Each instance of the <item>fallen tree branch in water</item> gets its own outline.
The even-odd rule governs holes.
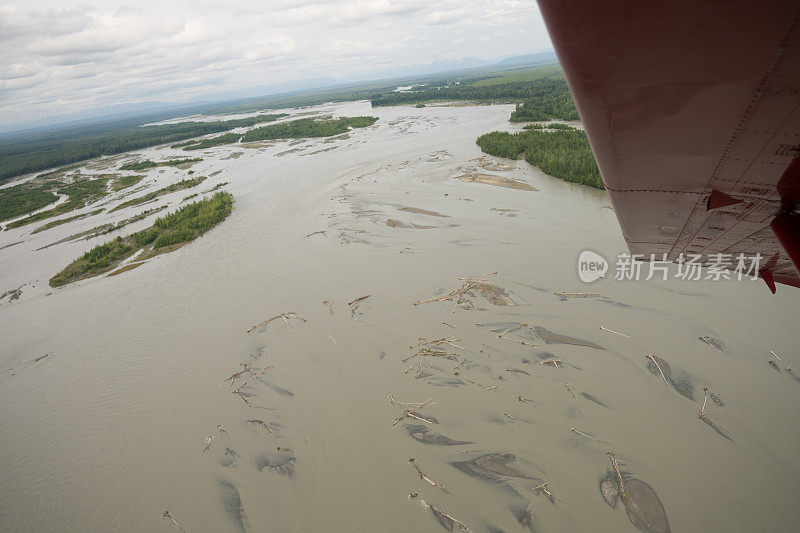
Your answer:
[[[468,532],[472,531],[466,524],[462,522],[450,515],[444,512],[438,508],[428,503],[423,500],[420,500],[421,505],[432,510],[443,526],[444,522],[443,518],[449,520],[450,522],[448,529],[452,531],[452,527],[455,523],[462,529]]]
[[[497,336],[498,339],[502,337],[507,333],[516,331],[522,328],[523,326],[524,325],[520,324],[519,325],[512,327],[506,329],[499,334]]]
[[[659,371],[664,381],[668,387],[669,388],[670,386],[668,381],[665,375],[660,366],[656,360],[653,354],[652,353],[647,356],[646,355],[646,359],[650,359],[655,365]]]
[[[294,330],[288,320],[289,319],[296,319],[302,322],[307,322],[307,320],[297,315],[293,312],[287,312],[275,316],[258,324],[251,326],[245,333],[249,333],[263,326],[267,325],[273,321],[279,319],[279,318],[283,319],[290,328],[290,330]]]
[[[237,394],[244,402],[249,408],[255,408],[267,410],[275,410],[274,408],[270,408],[251,404],[243,394],[239,391],[233,391],[233,393]]]
[[[531,490],[538,492],[540,491],[545,493],[551,501],[552,502],[554,502],[555,498],[552,494],[547,488],[548,483],[546,482],[538,486],[532,488]]]
[[[630,336],[623,333],[618,332],[610,329],[608,329],[602,326],[600,326],[600,330],[606,331],[612,333],[628,338],[632,338]]]
[[[423,417],[417,413],[415,411],[428,404],[434,399],[430,398],[423,402],[416,405],[410,409],[404,410],[400,417],[396,418],[391,426],[394,427],[397,423],[406,418],[412,418],[430,424],[436,423],[434,421],[427,419]],[[395,398],[390,393],[389,397],[393,404],[396,403],[403,405],[409,405],[407,404],[402,404],[393,399]]]
[[[306,239],[307,238],[314,235],[321,234],[324,236],[327,236],[326,231],[322,230],[319,230],[306,235]]]
[[[576,397],[572,389],[569,385],[570,384],[565,384],[565,389],[571,394],[573,399],[576,399]]]
[[[260,425],[270,433],[277,439],[279,438],[277,434],[276,435],[263,420],[259,419],[252,419],[246,421],[250,423],[255,423]]]
[[[185,531],[182,526],[178,523],[176,519],[172,516],[168,510],[165,510],[163,514],[162,513],[162,518],[166,518],[170,519],[175,526],[182,531]]]
[[[711,341],[709,337],[705,336],[701,336],[698,338],[719,352],[724,355],[727,355],[723,351],[712,342]]]
[[[520,343],[520,344],[534,348],[539,348],[537,347],[539,346],[521,339],[511,338],[503,336],[499,337],[501,339],[508,340],[514,342]]]
[[[504,412],[503,415],[509,418],[514,420],[518,420],[517,418],[512,415],[511,415],[506,412]]]
[[[323,300],[322,302],[329,310],[332,316],[334,316],[334,312],[332,306],[332,304],[327,300]]]
[[[463,348],[454,342],[459,342],[462,340],[460,338],[448,337],[439,338],[430,340],[424,340],[415,345],[410,347],[411,349],[419,347],[423,347],[423,349],[429,349],[431,350],[436,348],[442,344],[448,344],[453,346],[459,349],[463,350]]]
[[[708,393],[708,387],[703,386],[704,394],[704,399],[703,404],[700,410],[699,411],[698,418],[702,419],[705,414],[705,410],[707,401],[709,396]]]
[[[463,378],[464,380],[473,384],[480,387],[483,390],[493,390],[497,388],[497,386],[496,385],[492,386],[491,387],[482,385],[474,381],[467,378]]]
[[[625,488],[623,478],[613,451],[607,451],[608,456],[609,455],[612,467],[617,476],[619,482],[620,488],[620,494],[624,502],[628,500],[628,494]]]
[[[539,365],[552,365],[556,368],[559,368],[558,363],[563,363],[563,361],[559,359],[553,358],[551,358],[540,362]]]
[[[210,449],[211,444],[214,437],[212,436],[207,436],[205,442],[203,449],[203,453],[204,453]]]
[[[249,363],[243,363],[244,369],[241,371],[233,374],[228,378],[223,381],[223,384],[226,380],[231,382],[229,386],[231,388],[235,380],[242,376],[243,374],[247,372]]]
[[[598,293],[593,293],[571,292],[554,292],[554,295],[564,298],[598,298],[602,296]]]
[[[457,307],[463,303],[467,304],[475,310],[479,310],[471,300],[463,296],[474,288],[480,290],[483,285],[483,291],[487,291],[485,285],[489,283],[484,277],[498,274],[498,272],[492,272],[478,277],[459,277],[458,279],[463,282],[461,287],[446,294],[438,297],[416,301],[414,305],[444,301],[454,301],[453,314]],[[512,301],[510,305],[515,305]]]
[[[446,344],[461,350],[465,349],[455,342],[462,340],[458,338],[445,337],[431,340],[424,340],[415,345],[410,347],[410,349],[419,348],[415,353],[401,360],[404,363],[416,357],[420,357],[416,379],[420,377],[422,369],[422,358],[429,356],[434,357],[443,357],[447,359],[456,360],[456,354],[439,349],[439,346]]]
[[[454,297],[458,297],[455,305],[461,303],[463,295],[468,291],[474,287],[472,286],[479,284],[480,280],[467,279],[460,288],[442,296],[438,297],[414,302],[414,306],[418,305],[448,300],[452,300]]]
[[[519,395],[517,397],[518,401],[528,404],[535,407],[533,401],[527,399],[522,397],[523,396]]]
[[[409,461],[412,465],[418,471],[419,477],[431,485],[439,488],[446,493],[450,492],[442,485],[426,476],[416,462],[414,458],[410,458]]]
[[[354,299],[347,304],[351,311],[351,317],[355,318],[355,314],[359,307],[362,302],[372,295],[366,295]]]
[[[596,441],[598,440],[594,437],[590,435],[585,433],[578,430],[574,427],[572,427],[571,426],[570,431],[574,432],[583,436],[591,439]]]
[[[239,394],[240,394],[241,389],[245,387],[247,385],[253,380],[257,378],[265,371],[274,367],[275,366],[271,365],[261,369],[261,370],[254,374],[234,391],[232,392]]]
[[[432,398],[423,402],[418,402],[410,403],[397,401],[393,395],[394,394],[388,394],[388,398],[393,405],[412,406],[412,410],[418,409],[424,405],[429,404],[432,400]]]

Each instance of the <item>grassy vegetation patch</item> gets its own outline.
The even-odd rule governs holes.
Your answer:
[[[47,186],[33,186],[29,184],[22,184],[11,187],[0,189],[0,221],[18,217],[19,216],[42,208],[58,200],[58,196],[49,191]]]
[[[94,179],[79,179],[70,184],[64,185],[57,189],[58,194],[68,195],[67,201],[49,210],[39,212],[9,224],[6,228],[11,229],[56,216],[64,214],[83,207],[107,194],[106,185],[110,178],[106,177]]]
[[[527,162],[538,167],[547,174],[568,181],[582,184],[601,189],[605,189],[585,132],[569,128],[550,132],[533,129],[517,133],[500,132],[496,131],[482,135],[477,139],[477,143],[484,152],[495,156],[516,159],[523,153]]]
[[[93,211],[89,213],[81,214],[61,219],[58,219],[47,223],[37,228],[30,233],[32,234],[38,233],[69,222],[75,220],[92,216],[98,214],[104,210],[102,208]]]
[[[242,142],[250,142],[277,139],[294,138],[323,137],[338,135],[346,132],[353,128],[360,128],[373,125],[378,119],[377,117],[365,116],[345,117],[337,119],[329,119],[323,120],[311,118],[306,118],[255,128],[248,131],[242,136]]]
[[[121,166],[119,170],[144,170],[160,166],[177,166],[189,163],[193,163],[203,161],[203,158],[184,158],[182,159],[176,159],[159,162],[154,162],[150,160],[128,163]]]
[[[173,145],[172,148],[183,147],[183,151],[199,150],[238,142],[241,138],[243,134],[235,133],[229,133],[210,138],[191,141],[177,145]]]
[[[129,224],[143,219],[151,215],[167,208],[167,206],[162,206],[154,209],[149,209],[130,218],[121,221],[114,224],[110,223],[104,224],[69,236],[40,248],[36,250],[44,249],[49,247],[67,242],[74,241],[81,238],[89,239],[115,231],[116,231]]]
[[[120,167],[120,170],[129,170],[133,171],[138,170],[143,170],[151,168],[158,166],[155,162],[148,160],[144,160],[146,161],[135,162],[124,164]]]
[[[126,201],[112,209],[108,212],[113,212],[132,206],[139,205],[169,193],[193,187],[203,182],[207,178],[203,176],[198,176],[200,177],[184,180],[136,198]]]
[[[143,175],[124,175],[126,176],[121,176],[114,180],[112,184],[112,189],[115,191],[119,191],[130,187],[140,182],[144,177]]]
[[[163,249],[176,248],[195,239],[226,218],[232,210],[233,197],[230,193],[220,191],[210,198],[184,206],[175,212],[156,219],[153,226],[125,237],[118,237],[87,252],[49,280],[50,287],[58,287],[82,279],[95,276],[114,269],[121,262],[141,249],[145,249],[145,253],[156,252]]]

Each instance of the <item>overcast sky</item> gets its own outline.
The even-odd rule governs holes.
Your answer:
[[[348,78],[372,71],[473,56],[489,58],[538,52],[551,47],[535,0],[269,0],[265,1],[147,0],[126,3],[112,0],[92,3],[44,0],[0,0],[0,125],[14,124],[111,105],[145,101],[186,102],[221,93],[289,81],[320,77]]]

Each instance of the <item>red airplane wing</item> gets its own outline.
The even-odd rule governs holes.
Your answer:
[[[800,287],[800,216],[797,212],[800,188],[800,3],[796,0],[746,1],[671,0],[667,2],[616,0],[539,0],[540,7],[631,253],[677,260],[684,254],[699,254],[706,260],[711,254],[762,256],[760,275],[774,288],[770,280]]]

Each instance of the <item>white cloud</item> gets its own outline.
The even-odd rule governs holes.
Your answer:
[[[544,26],[533,2],[510,0],[444,0],[432,3],[421,0],[275,0],[266,2],[202,0],[140,0],[134,5],[120,3],[126,0],[110,0],[92,5],[64,0],[0,0],[0,121],[11,123],[31,118],[63,114],[99,106],[156,99],[177,102],[223,91],[231,92],[273,83],[326,76],[356,78],[363,72],[473,56],[489,58],[535,52],[550,46]]]

